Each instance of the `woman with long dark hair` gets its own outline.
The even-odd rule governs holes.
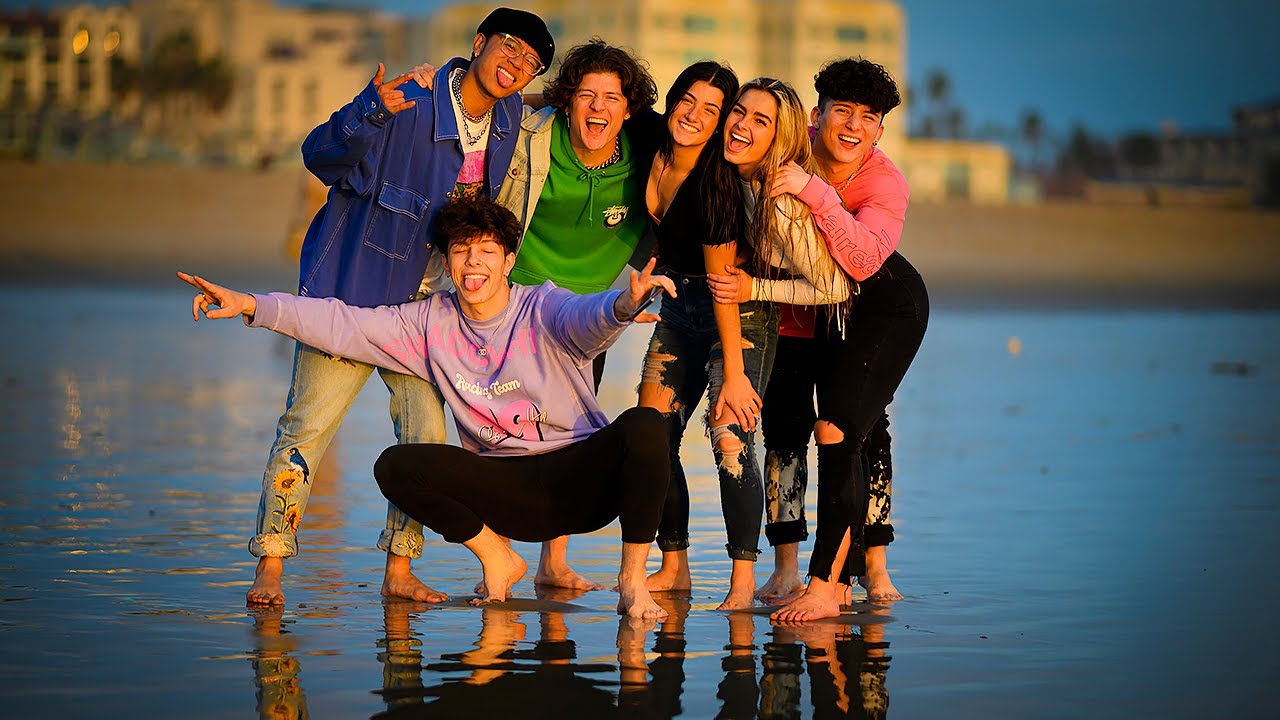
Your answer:
[[[688,487],[679,460],[679,445],[686,425],[704,390],[710,395],[706,423],[716,461],[732,571],[729,591],[720,609],[741,609],[753,604],[754,570],[764,505],[760,471],[755,458],[755,431],[777,339],[778,315],[774,302],[713,303],[706,279],[706,269],[744,264],[773,278],[777,292],[813,304],[844,301],[850,286],[827,252],[807,210],[793,198],[769,198],[770,169],[791,161],[810,162],[809,147],[795,92],[779,81],[757,80],[738,93],[730,71],[715,63],[703,62],[686,68],[667,95],[666,117],[670,140],[654,160],[645,197],[658,235],[659,264],[680,288],[677,298],[665,300],[645,360],[640,390],[640,405],[659,409],[667,418],[672,450],[672,476],[658,538],[663,555],[662,568],[648,579],[650,590],[688,589],[691,585],[687,556],[689,517]]]

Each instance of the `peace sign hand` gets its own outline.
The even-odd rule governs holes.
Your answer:
[[[417,105],[415,100],[405,100],[403,91],[398,90],[399,86],[415,76],[410,73],[401,74],[388,82],[384,82],[385,68],[384,63],[379,63],[376,73],[372,80],[374,86],[382,103],[392,115]]]

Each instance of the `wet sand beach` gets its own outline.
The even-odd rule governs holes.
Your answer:
[[[232,322],[191,324],[189,294],[170,276],[175,264],[265,290],[292,282],[287,259],[272,260],[290,218],[259,206],[288,204],[296,191],[290,178],[242,179],[238,209],[214,212],[193,200],[147,198],[156,207],[119,214],[120,229],[78,227],[78,266],[61,247],[26,211],[54,212],[27,195],[22,213],[6,198],[0,364],[0,693],[8,717],[790,717],[1263,718],[1274,713],[1280,532],[1280,330],[1270,236],[1239,232],[1221,245],[1241,262],[1207,266],[1215,282],[1171,297],[1199,256],[1188,241],[1136,290],[1108,302],[1074,303],[1071,296],[1103,297],[1112,275],[1086,275],[1064,259],[1116,243],[1149,249],[1115,261],[1136,273],[1160,240],[1143,234],[1143,209],[1111,209],[1132,226],[1073,249],[1047,245],[1039,252],[988,284],[980,276],[999,270],[955,251],[962,244],[980,255],[1002,242],[994,229],[1027,228],[1056,243],[1068,220],[1042,209],[912,208],[950,251],[911,236],[904,248],[938,288],[928,336],[891,410],[895,468],[892,573],[906,599],[886,608],[859,603],[839,621],[780,629],[760,613],[716,613],[730,571],[710,451],[699,427],[690,427],[682,454],[691,481],[694,590],[663,601],[673,618],[657,625],[618,619],[612,592],[537,594],[526,578],[510,603],[481,609],[461,606],[479,573],[468,552],[432,537],[418,568],[427,581],[456,599],[440,606],[380,601],[382,555],[373,548],[386,508],[371,478],[372,461],[393,438],[381,384],[369,383],[317,475],[297,557],[287,563],[284,609],[247,612],[242,601],[254,564],[245,547],[260,489],[260,474],[288,383],[290,343]],[[611,416],[631,405],[648,328],[629,329],[610,356],[601,401]],[[570,542],[570,559],[579,571],[608,586],[617,567],[617,525]],[[115,184],[105,175],[87,200],[67,191],[67,203],[110,203]],[[1060,272],[1064,299],[1027,290],[1049,286]],[[1235,219],[1271,230],[1274,216],[1248,214]],[[157,251],[153,234],[171,227],[178,239]],[[82,276],[37,273],[41,263]],[[763,582],[772,557],[766,550],[757,577]],[[1155,233],[1170,218],[1147,216]],[[235,252],[210,252],[231,237]],[[192,189],[160,174],[153,182]],[[518,545],[532,563],[538,548]]]

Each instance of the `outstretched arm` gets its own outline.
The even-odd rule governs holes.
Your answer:
[[[242,316],[247,325],[266,328],[298,340],[332,355],[430,379],[425,356],[425,330],[427,322],[428,302],[372,308],[351,307],[334,298],[306,298],[281,293],[254,295],[238,292],[186,273],[178,273],[179,277],[199,290],[192,300],[193,319],[198,320],[201,313],[211,320]]]

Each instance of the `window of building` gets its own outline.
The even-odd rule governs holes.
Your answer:
[[[74,34],[72,41],[72,50],[75,55],[80,55],[85,52],[89,45],[90,39],[90,35],[87,29],[82,28]],[[56,44],[53,51],[56,58]],[[47,49],[47,53],[50,51]],[[45,58],[48,60],[48,56]]]
[[[103,51],[109,57],[114,56],[119,49],[121,41],[121,35],[118,30],[112,29],[105,36],[103,42]]]
[[[342,30],[332,27],[318,27],[313,30],[312,37],[313,42],[321,44],[339,42],[343,36]]]
[[[302,53],[299,47],[290,40],[284,39],[273,39],[268,42],[264,53],[266,58],[270,60],[295,60],[301,58]]]
[[[705,16],[691,15],[686,15],[683,20],[683,27],[686,32],[691,33],[713,33],[716,29],[716,22],[714,18]]]
[[[682,64],[687,66],[694,63],[712,58],[713,54],[707,51],[696,49],[687,49],[682,54]]]
[[[281,116],[286,110],[286,81],[282,78],[277,78],[272,82],[271,89],[272,112],[277,116]]]
[[[864,26],[858,25],[844,25],[836,27],[836,37],[839,42],[865,42],[868,37],[868,31]]]
[[[89,58],[85,55],[80,55],[76,61],[76,84],[77,90],[81,93],[85,93],[89,91],[92,83],[92,76]]]
[[[971,169],[968,163],[963,161],[947,161],[944,166],[944,191],[946,199],[965,200],[970,199],[970,183]]]
[[[303,89],[303,111],[306,117],[310,118],[316,115],[318,111],[318,86],[316,81],[313,79],[307,81]]]

